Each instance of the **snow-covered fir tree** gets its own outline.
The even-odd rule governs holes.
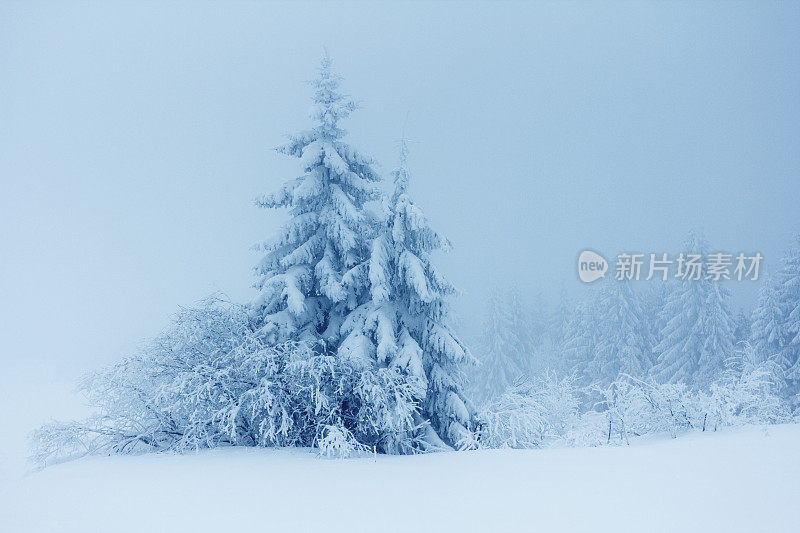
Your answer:
[[[788,250],[782,259],[781,267],[761,288],[758,304],[753,314],[752,335],[752,343],[762,358],[774,360],[783,368],[788,387],[785,392],[792,396],[797,395],[800,390],[800,236],[797,236],[794,247]]]
[[[660,336],[660,340],[655,349],[658,357],[656,365],[653,369],[653,375],[658,381],[671,383],[682,382],[694,387],[705,388],[724,370],[725,360],[733,355],[734,325],[732,316],[728,306],[729,292],[721,282],[706,278],[706,272],[702,271],[696,280],[693,275],[673,285],[668,296],[661,318],[665,324]],[[701,256],[700,264],[707,259],[709,247],[708,242],[693,232],[685,244],[683,257],[687,261],[692,256]],[[683,268],[689,268],[686,263]]]
[[[430,227],[422,211],[411,199],[408,193],[407,145],[403,141],[399,167],[392,172],[394,191],[387,208],[386,224],[372,243],[369,260],[353,270],[353,276],[369,286],[369,299],[353,311],[343,324],[342,331],[346,336],[339,349],[340,353],[394,370],[415,386],[419,407],[420,437],[415,441],[424,447],[448,445],[461,447],[473,443],[474,410],[462,392],[462,365],[474,363],[473,357],[448,324],[448,298],[455,293],[454,287],[440,274],[431,261],[431,252],[449,249],[449,242]],[[399,443],[401,449],[409,444]]]
[[[425,426],[428,414],[435,429],[441,429],[450,443],[463,439],[469,432],[458,432],[447,415],[464,422],[462,428],[469,425],[469,412],[465,407],[453,415],[452,411],[459,408],[456,399],[439,397],[458,387],[444,382],[451,376],[438,367],[429,371],[436,375],[425,374],[424,365],[435,366],[429,359],[412,360],[413,346],[403,330],[397,332],[405,361],[391,357],[384,343],[376,353],[364,337],[353,336],[353,324],[365,319],[364,312],[373,301],[369,276],[372,241],[381,230],[381,219],[365,205],[384,196],[376,184],[380,180],[371,160],[341,140],[346,135],[340,124],[357,106],[339,91],[339,77],[331,71],[331,62],[326,53],[314,82],[314,105],[311,116],[316,125],[310,130],[296,134],[278,151],[301,160],[303,175],[286,183],[278,192],[259,199],[258,205],[271,208],[287,207],[291,217],[275,239],[264,246],[266,254],[256,269],[259,294],[251,305],[257,329],[270,342],[303,341],[338,366],[354,372],[356,384],[333,397],[339,402],[329,423],[315,434],[315,442],[333,448],[348,445],[348,439],[391,453],[414,451],[420,438],[415,428]],[[432,327],[421,332],[429,355],[446,342],[445,334]],[[322,373],[320,379],[337,379],[333,373]],[[415,268],[410,259],[402,264],[405,269]],[[380,321],[381,334],[387,324]]]
[[[266,253],[256,268],[258,297],[252,302],[253,315],[263,334],[273,342],[291,339],[317,343],[322,340],[333,351],[338,346],[341,325],[348,312],[360,305],[367,295],[366,287],[353,269],[362,269],[369,252],[369,242],[377,226],[377,221],[364,207],[366,203],[381,196],[376,184],[380,177],[373,168],[374,160],[363,155],[342,140],[346,133],[339,124],[357,107],[354,101],[339,92],[339,77],[331,71],[331,61],[326,53],[321,63],[318,76],[312,83],[315,90],[311,117],[315,124],[312,129],[289,136],[289,142],[278,148],[279,152],[300,159],[302,175],[285,183],[278,191],[257,199],[257,205],[268,208],[287,208],[291,217],[275,238],[261,246]]]

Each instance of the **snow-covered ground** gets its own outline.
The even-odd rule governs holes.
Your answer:
[[[800,424],[741,428],[714,433],[697,433],[674,440],[668,438],[634,442],[629,447],[529,450],[503,450],[437,454],[407,457],[387,456],[342,460],[322,460],[307,450],[222,449],[187,455],[157,455],[86,458],[5,480],[0,491],[0,530],[7,532],[278,531],[556,531],[797,531],[796,506],[800,498]]]

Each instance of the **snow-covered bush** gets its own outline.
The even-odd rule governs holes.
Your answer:
[[[699,412],[697,395],[693,393],[682,383],[670,384],[658,384],[652,381],[642,381],[625,375],[599,391],[602,399],[596,406],[597,410],[605,413],[608,426],[607,442],[611,443],[616,439],[627,444],[631,436],[665,432],[674,437],[682,430],[694,427]]]
[[[682,384],[658,384],[639,380],[625,376],[604,387],[576,387],[574,377],[558,379],[555,375],[549,374],[535,381],[521,380],[486,405],[480,414],[484,423],[481,439],[483,446],[491,447],[533,448],[554,445],[583,446],[595,446],[608,443],[628,443],[630,437],[658,432],[666,432],[675,437],[682,428],[691,428],[698,415],[697,395],[692,393]],[[597,398],[594,408],[581,412],[581,406],[585,405],[587,397]]]
[[[780,389],[784,382],[782,366],[773,358],[761,358],[751,345],[745,343],[732,359],[726,361],[726,369],[721,378],[711,386],[710,394],[706,396],[707,411],[708,415],[705,425],[714,427],[752,423],[780,423],[790,419],[789,407],[782,397]]]
[[[493,447],[528,448],[540,447],[553,441],[566,440],[571,431],[578,423],[578,398],[572,377],[559,379],[553,374],[549,373],[537,380],[519,379],[503,394],[494,398],[484,406],[480,416],[483,422],[480,438],[482,446]]]
[[[347,428],[337,425],[335,426],[325,426],[318,444],[320,456],[331,458],[343,458],[350,457],[357,454],[368,452],[369,448],[358,442],[353,434]]]
[[[397,371],[387,368],[359,368],[344,359],[326,353],[322,345],[312,346],[298,341],[267,345],[251,326],[247,308],[212,297],[199,307],[180,310],[171,326],[139,354],[85,379],[80,387],[99,414],[81,423],[50,423],[34,433],[34,458],[40,465],[55,459],[90,453],[128,453],[169,450],[180,451],[231,445],[258,446],[320,446],[326,454],[345,435],[355,451],[363,446],[380,451],[407,453],[420,448],[415,438],[419,423],[414,421],[419,410],[411,386]]]
[[[690,430],[707,431],[726,426],[781,423],[790,420],[788,408],[779,393],[779,385],[782,381],[780,365],[772,361],[759,361],[751,347],[743,346],[728,362],[724,374],[706,390],[691,389],[684,383],[659,383],[623,375],[606,386],[576,387],[573,378],[559,379],[552,375],[533,381],[519,380],[503,394],[486,404],[481,413],[482,420],[481,445],[489,447],[534,448],[554,445],[593,446],[608,444],[629,444],[632,437],[655,434],[667,434],[674,438]],[[586,405],[585,398],[595,398],[591,408],[581,412],[581,406]]]
[[[790,419],[787,407],[778,394],[780,367],[772,361],[758,361],[754,352],[749,346],[744,346],[726,364],[726,369],[720,378],[710,385],[709,391],[690,389],[683,383],[672,383],[660,384],[653,381],[644,381],[624,376],[601,391],[603,398],[598,407],[606,413],[608,422],[608,441],[628,442],[630,436],[668,432],[673,438],[683,431],[698,429],[704,431],[720,427],[750,424],[768,424],[784,422]]]
[[[183,309],[177,314],[171,327],[155,339],[139,354],[87,377],[79,387],[99,414],[81,423],[47,425],[34,434],[37,458],[41,461],[53,455],[69,455],[75,453],[129,453],[147,450],[186,449],[249,442],[253,444],[290,438],[291,412],[282,412],[281,407],[287,405],[282,390],[269,379],[276,374],[288,351],[308,349],[303,345],[267,347],[252,332],[247,314],[242,307],[212,298],[196,308]]]

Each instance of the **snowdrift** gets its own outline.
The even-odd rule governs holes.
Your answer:
[[[797,531],[793,510],[800,497],[800,424],[730,428],[719,432],[693,433],[674,440],[666,437],[633,440],[630,446],[533,450],[491,450],[407,456],[384,456],[331,460],[318,458],[313,451],[301,449],[226,448],[185,455],[160,454],[87,458],[54,466],[7,482],[0,490],[0,523],[6,532],[277,531],[612,531]]]

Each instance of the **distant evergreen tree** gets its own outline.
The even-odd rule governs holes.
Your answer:
[[[565,341],[570,318],[573,311],[574,304],[569,297],[564,287],[561,287],[559,294],[559,299],[557,308],[551,316],[550,330],[553,343],[556,350],[560,349]]]
[[[288,143],[278,148],[279,152],[301,159],[303,173],[300,177],[290,180],[279,190],[258,200],[256,205],[269,208],[287,207],[291,217],[275,238],[261,246],[266,253],[256,268],[258,295],[251,304],[256,323],[265,337],[274,342],[290,339],[318,343],[322,340],[333,352],[338,345],[341,325],[346,315],[367,297],[366,287],[357,283],[360,278],[353,270],[361,268],[369,252],[369,241],[377,227],[377,222],[364,207],[364,203],[381,197],[376,185],[380,176],[372,169],[373,161],[342,141],[346,133],[338,124],[358,106],[338,90],[340,78],[332,72],[330,58],[325,54],[317,78],[312,82],[315,92],[311,117],[315,122],[313,129],[290,136]]]
[[[751,317],[741,308],[734,318],[734,342],[737,346],[744,342],[749,341],[752,335]]]
[[[788,345],[788,341],[784,326],[787,315],[786,309],[782,301],[778,274],[765,279],[760,289],[758,302],[753,314],[751,340],[760,356],[764,359],[774,358],[778,359],[782,357],[783,349]],[[787,367],[788,360],[782,362],[782,366]]]
[[[572,372],[572,364],[565,355],[567,336],[575,305],[568,297],[563,287],[559,292],[558,306],[549,306],[544,302],[536,307],[536,312],[540,314],[540,319],[544,324],[541,334],[535,336],[530,366],[530,374],[533,379],[539,379],[548,375],[569,376]]]
[[[660,381],[671,383],[682,382],[694,387],[705,388],[724,370],[725,360],[733,355],[733,319],[728,307],[729,292],[721,282],[705,279],[704,272],[698,280],[687,279],[675,284],[669,293],[661,318],[665,323],[655,350],[658,355],[657,363],[653,370],[653,376]],[[708,253],[708,244],[699,236],[693,233],[683,247],[686,254],[700,254],[704,261]]]
[[[530,331],[530,325],[526,323],[526,311],[517,295],[512,292],[505,294],[498,290],[494,290],[487,301],[480,343],[479,365],[475,370],[473,382],[476,398],[483,401],[504,392],[521,376],[528,372],[528,359],[531,355],[531,347],[528,338]]]
[[[757,352],[763,358],[776,360],[784,371],[788,386],[786,392],[791,395],[797,395],[800,390],[800,236],[798,236],[794,246],[784,254],[781,267],[774,275],[765,282],[761,289],[758,304],[753,314],[752,341]]]
[[[520,306],[522,309],[525,328],[528,332],[526,341],[533,348],[537,348],[546,344],[552,340],[553,332],[552,328],[554,320],[552,311],[549,303],[542,293],[538,292],[531,300]],[[519,299],[519,295],[515,292],[513,294],[515,298]]]
[[[637,295],[633,292],[628,282],[609,279],[602,283],[597,304],[598,313],[597,336],[594,354],[586,366],[586,371],[591,380],[605,385],[615,380],[623,373],[637,378],[646,376],[652,365],[651,351],[647,341],[647,329],[643,319],[643,311]]]
[[[341,329],[347,335],[341,344],[340,353],[356,354],[358,358],[375,361],[379,364],[395,370],[415,385],[425,434],[420,439],[423,445],[440,445],[461,446],[471,442],[474,410],[462,393],[461,365],[474,363],[473,357],[448,324],[448,298],[455,293],[454,287],[440,274],[431,261],[431,252],[449,249],[450,243],[430,227],[421,209],[413,203],[407,191],[410,177],[407,167],[407,147],[403,141],[399,166],[392,174],[395,188],[390,202],[385,226],[372,243],[369,259],[357,271],[369,287],[370,299],[352,312]]]
[[[594,287],[589,290],[589,294],[573,308],[567,321],[564,333],[561,354],[565,367],[576,374],[577,379],[576,384],[580,386],[590,385],[594,379],[590,365],[595,358],[600,335],[600,329],[598,325],[601,319],[601,314],[598,303],[598,290]]]
[[[659,343],[662,330],[664,329],[666,322],[663,312],[670,293],[676,282],[673,280],[665,282],[660,282],[652,284],[642,295],[643,324],[646,329],[646,340],[651,352],[651,359],[655,365],[658,355],[655,351],[655,346]]]
[[[532,379],[542,379],[554,373],[559,376],[565,376],[570,374],[571,370],[562,356],[564,337],[571,310],[571,303],[567,298],[562,288],[560,292],[560,300],[557,306],[551,305],[540,292],[533,300],[533,306],[528,306],[530,317],[531,333],[528,337],[528,344],[526,360],[528,373]]]

